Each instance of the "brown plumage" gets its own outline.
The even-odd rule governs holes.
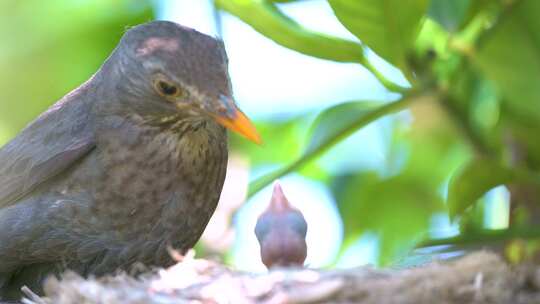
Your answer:
[[[20,286],[24,284],[38,291],[44,277],[70,268],[84,275],[110,273],[119,268],[126,269],[138,261],[149,265],[166,266],[173,262],[167,251],[168,246],[183,250],[192,247],[201,235],[217,204],[224,180],[227,160],[227,138],[224,126],[234,130],[255,141],[260,141],[254,128],[234,104],[227,69],[227,60],[222,43],[197,31],[169,22],[157,21],[135,27],[127,31],[118,46],[96,74],[83,85],[67,95],[23,130],[16,138],[0,149],[0,299],[18,298]]]

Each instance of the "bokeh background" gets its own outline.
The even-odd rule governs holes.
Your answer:
[[[418,101],[353,130],[319,156],[279,180],[292,204],[302,210],[308,222],[308,265],[315,267],[349,267],[366,264],[408,264],[431,255],[435,251],[410,251],[421,242],[441,239],[458,240],[469,231],[503,230],[509,226],[511,193],[508,188],[483,176],[471,177],[479,186],[467,210],[458,221],[450,221],[447,201],[451,177],[486,147],[502,160],[510,153],[501,138],[511,133],[500,130],[507,90],[498,88],[499,77],[490,77],[491,70],[472,64],[476,38],[491,27],[519,1],[455,0],[412,1],[423,8],[417,26],[417,41],[407,52],[406,69],[379,52],[373,52],[367,38],[362,48],[371,70],[364,64],[320,59],[284,47],[255,30],[236,16],[218,9],[211,0],[24,0],[1,0],[0,5],[0,145],[6,142],[41,112],[92,75],[112,50],[127,27],[155,19],[171,20],[224,39],[230,62],[230,73],[237,103],[256,124],[264,140],[263,146],[256,146],[235,135],[231,136],[231,154],[226,184],[218,209],[197,248],[198,255],[220,259],[242,270],[263,271],[253,230],[257,216],[270,201],[271,184],[248,198],[249,183],[302,157],[313,143],[313,138],[351,119],[350,115],[396,102],[413,90],[460,91],[448,96],[462,98],[466,104],[466,115],[437,101],[438,94],[417,97]],[[304,1],[243,1],[282,12],[297,23],[289,25],[360,44],[358,35],[340,22],[335,13],[340,1],[308,0]],[[390,90],[381,83],[381,76],[403,89],[398,92]],[[392,13],[407,15],[409,11],[390,6],[387,18],[392,19]],[[221,7],[242,5],[240,0],[221,0]],[[446,252],[445,258],[460,253],[454,250]],[[528,128],[526,132],[537,130],[536,125],[521,128]],[[504,60],[505,53],[495,59]]]

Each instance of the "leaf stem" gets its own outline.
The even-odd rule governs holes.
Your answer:
[[[271,183],[278,178],[292,172],[297,170],[316,158],[337,144],[362,127],[380,118],[389,114],[398,112],[408,107],[411,102],[419,97],[419,94],[415,93],[411,93],[402,97],[400,100],[383,105],[364,116],[361,117],[342,132],[333,137],[330,138],[324,143],[318,149],[304,153],[300,158],[288,165],[278,170],[263,176],[250,183],[248,194],[248,198],[252,196],[263,188]]]
[[[533,239],[540,238],[540,227],[521,227],[519,228],[503,229],[491,230],[485,229],[458,235],[453,237],[436,239],[430,239],[419,243],[416,247],[427,247],[443,245],[465,245],[496,242],[519,238],[526,239]]]
[[[370,61],[365,57],[363,57],[361,62],[360,63],[360,64],[373,74],[374,77],[388,90],[392,92],[399,93],[404,93],[409,89],[407,88],[399,85],[391,81],[384,76],[380,71],[376,69]]]

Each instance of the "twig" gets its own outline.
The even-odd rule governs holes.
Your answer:
[[[23,298],[22,302],[25,304],[46,304],[48,303],[36,294],[29,288],[26,285],[22,287],[21,290],[23,292],[27,298]]]
[[[540,227],[519,227],[521,228],[503,229],[491,230],[485,229],[458,235],[453,237],[427,240],[418,244],[417,247],[427,247],[443,245],[463,245],[496,242],[513,239],[533,239],[540,238]]]
[[[424,92],[420,93],[412,92],[406,95],[400,100],[386,104],[359,119],[356,123],[349,126],[345,131],[330,139],[319,148],[312,151],[307,152],[295,161],[288,165],[278,170],[263,176],[251,183],[249,188],[248,197],[250,197],[278,178],[299,169],[311,161],[315,159],[350,135],[364,126],[386,115],[398,112],[408,107],[410,103],[423,95],[429,95],[431,92]]]

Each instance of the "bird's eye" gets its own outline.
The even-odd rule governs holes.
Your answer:
[[[154,85],[157,92],[161,95],[165,97],[177,97],[181,95],[183,95],[183,90],[181,89],[177,86],[171,83],[161,79],[154,81]]]

